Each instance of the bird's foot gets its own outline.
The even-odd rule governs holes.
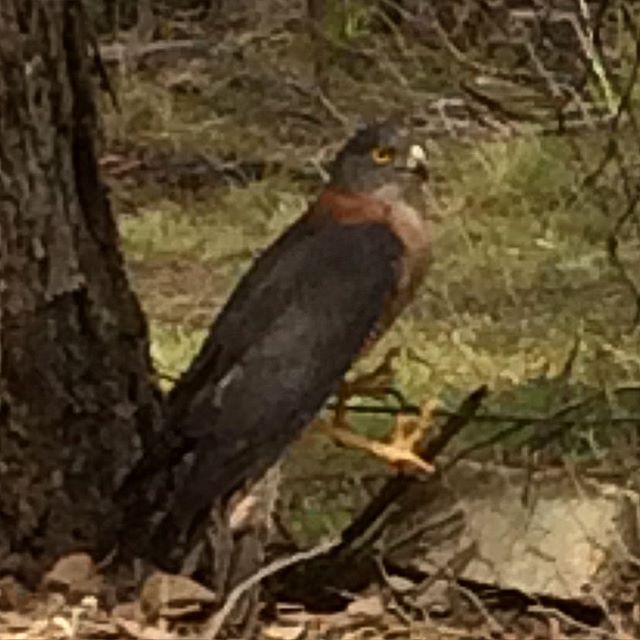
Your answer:
[[[419,416],[413,416],[397,414],[390,436],[388,444],[384,444],[389,454],[388,460],[394,466],[398,466],[402,469],[416,467],[424,472],[431,473],[435,472],[435,467],[417,454],[416,450],[423,441],[426,433],[432,423],[433,412],[437,405],[437,401],[431,400],[423,404]],[[397,458],[394,463],[394,454]]]
[[[397,416],[392,432],[387,443],[370,439],[354,432],[346,421],[335,419],[331,422],[319,420],[317,424],[320,430],[341,445],[366,451],[381,459],[394,468],[407,473],[414,472],[431,473],[435,472],[435,467],[420,456],[415,450],[423,438],[425,432],[431,421],[432,413],[435,403],[431,402],[424,406],[420,416]]]

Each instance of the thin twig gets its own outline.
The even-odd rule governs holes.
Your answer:
[[[414,481],[411,477],[401,475],[393,478],[387,482],[378,495],[369,503],[365,509],[343,532],[340,549],[348,549],[369,530],[369,529],[408,488],[413,485]],[[456,415],[449,419],[435,439],[428,441],[419,453],[423,458],[429,461],[444,449],[454,436],[471,421],[488,393],[487,386],[481,386],[469,395],[460,406]]]
[[[491,634],[498,634],[502,637],[505,633],[505,629],[491,613],[480,597],[470,589],[454,581],[451,585],[453,589],[457,591],[471,602],[481,614],[490,628]]]
[[[287,557],[275,560],[255,573],[232,589],[222,608],[213,615],[203,628],[201,636],[204,640],[215,640],[226,620],[243,595],[265,579],[291,566],[311,559],[326,553],[338,545],[339,540],[333,540],[316,546],[311,549],[299,552]]]
[[[551,617],[554,616],[569,626],[575,629],[606,638],[624,640],[628,640],[628,637],[620,636],[617,634],[613,634],[604,629],[595,628],[576,619],[556,608],[540,605],[530,605],[527,609],[529,613],[535,614],[536,613]]]
[[[473,422],[489,424],[498,424],[508,422],[515,426],[525,426],[542,423],[546,423],[553,419],[555,424],[570,426],[577,424],[588,426],[595,426],[605,424],[640,424],[640,413],[626,416],[614,416],[606,418],[561,418],[555,419],[557,414],[543,415],[536,415],[497,413],[483,413],[473,417]],[[347,405],[347,411],[358,414],[377,415],[389,415],[393,416],[402,414],[419,415],[419,408],[412,405],[398,406],[376,405]],[[435,409],[432,414],[436,417],[444,417],[448,418],[461,417],[459,412],[446,409]],[[590,402],[596,398],[589,398]]]

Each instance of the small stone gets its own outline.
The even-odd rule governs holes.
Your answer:
[[[43,585],[45,589],[52,590],[62,590],[67,591],[71,589],[73,585],[83,582],[95,575],[96,571],[93,561],[89,555],[84,553],[76,553],[64,557],[57,561],[53,568],[43,577]]]
[[[168,574],[157,572],[149,577],[143,586],[140,598],[141,609],[148,620],[153,620],[159,617],[171,618],[182,617],[199,611],[216,603],[216,598],[213,592],[196,582],[185,576]]]
[[[465,461],[444,473],[437,492],[433,486],[420,497],[418,486],[412,498],[417,506],[423,498],[423,507],[416,507],[392,530],[387,533],[389,541],[404,536],[407,530],[424,530],[424,537],[413,536],[405,546],[395,548],[387,559],[394,566],[416,570],[430,576],[441,567],[447,567],[455,577],[538,596],[589,601],[588,589],[605,592],[608,584],[618,575],[617,566],[627,557],[639,555],[640,549],[635,532],[640,506],[640,496],[637,492],[589,477],[579,477],[552,469],[531,472],[527,469]],[[461,526],[450,527],[454,513]],[[431,592],[424,594],[426,606],[431,598]]]
[[[375,619],[379,618],[384,614],[385,608],[381,597],[376,595],[356,599],[349,604],[346,611],[349,616],[365,619]]]
[[[77,553],[61,558],[43,578],[42,585],[47,591],[65,594],[69,603],[78,603],[86,596],[96,597],[100,594],[104,584],[103,578],[96,572],[96,568],[91,557],[83,553]]]
[[[304,634],[306,630],[306,626],[304,624],[292,625],[286,625],[274,623],[262,629],[262,635],[269,640],[299,640]]]

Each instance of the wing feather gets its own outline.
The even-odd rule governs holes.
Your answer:
[[[195,452],[195,460],[189,476],[174,500],[174,516],[186,525],[217,498],[227,496],[246,481],[260,476],[272,465],[318,411],[336,387],[383,316],[386,301],[396,293],[397,271],[404,250],[400,241],[387,226],[379,223],[342,224],[331,221],[316,227],[304,217],[293,225],[253,263],[216,319],[196,358],[169,395],[166,424],[162,438],[134,469],[119,489],[122,496],[136,490],[142,481],[162,468],[173,468],[188,452]]]
[[[262,296],[254,291],[255,308],[243,310],[249,318],[237,316],[238,322],[249,321],[254,314],[261,314],[270,321],[260,334],[255,334],[228,371],[228,377],[214,390],[208,385],[200,386],[182,416],[183,429],[196,436],[194,467],[175,500],[174,514],[184,525],[220,497],[226,497],[248,480],[257,478],[272,465],[320,409],[339,383],[383,315],[386,301],[395,293],[397,264],[402,255],[402,244],[385,225],[377,224],[340,225],[335,222],[297,242],[282,252],[261,285]],[[233,310],[227,310],[227,318],[234,316]]]

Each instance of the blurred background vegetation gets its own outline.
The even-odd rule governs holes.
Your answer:
[[[640,259],[638,204],[640,185],[637,72],[640,61],[640,9],[630,0],[498,0],[490,3],[479,0],[263,0],[91,0],[88,4],[119,109],[105,93],[102,164],[118,217],[131,276],[151,321],[155,365],[166,386],[185,368],[219,307],[255,254],[302,212],[323,179],[323,167],[347,135],[362,121],[401,112],[429,148],[432,171],[428,204],[434,218],[434,264],[424,291],[364,366],[377,362],[391,345],[402,347],[396,385],[408,401],[417,404],[435,396],[447,408],[479,384],[489,384],[492,393],[482,415],[465,431],[456,448],[477,445],[472,455],[531,465],[568,464],[628,481],[639,463],[640,357],[638,342]],[[299,467],[295,451],[288,465],[292,533],[312,538],[346,522],[354,506],[353,484],[385,474],[377,463],[310,435],[298,446],[318,453]],[[384,435],[392,416],[359,414],[353,419],[362,430]],[[305,482],[305,497],[296,494],[298,482]],[[361,472],[354,481],[354,459]],[[332,499],[333,509],[318,507]]]

